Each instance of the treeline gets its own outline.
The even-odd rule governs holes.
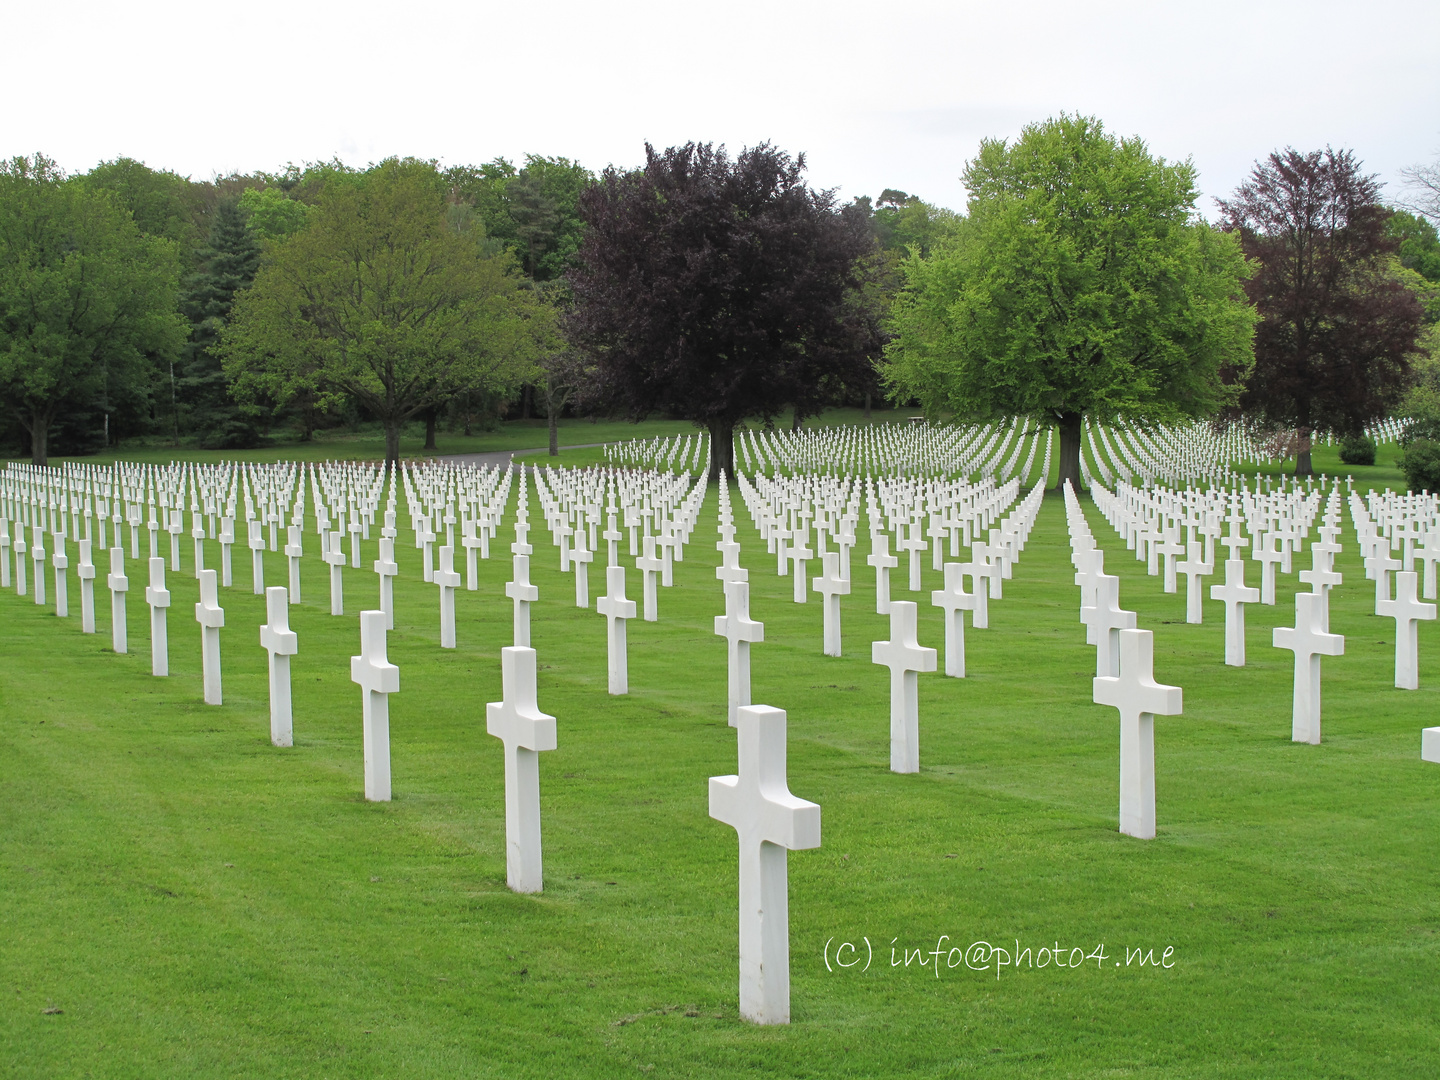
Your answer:
[[[1350,434],[1397,408],[1419,419],[1414,431],[1440,439],[1440,191],[1434,166],[1414,170],[1416,205],[1390,206],[1351,152],[1280,150],[1263,158],[1210,225],[1198,211],[1194,166],[1155,158],[1139,138],[1117,139],[1095,118],[1065,115],[1026,127],[1015,141],[985,140],[963,175],[970,196],[963,216],[896,190],[846,203],[805,183],[804,161],[766,143],[732,156],[709,143],[652,149],[640,167],[592,172],[564,157],[442,168],[433,162],[393,158],[360,170],[334,162],[200,183],[123,158],[68,177],[41,155],[0,166],[0,438],[42,462],[50,452],[85,453],[139,435],[233,449],[367,421],[381,425],[392,460],[407,422],[471,432],[507,416],[550,416],[552,449],[562,411],[640,418],[662,412],[710,429],[716,470],[730,466],[731,433],[742,420],[811,417],[829,405],[918,400],[931,415],[978,421],[1021,415],[1061,430],[1060,476],[1077,482],[1081,418],[1149,423],[1202,415],[1293,432],[1303,472],[1312,432]]]
[[[502,158],[476,167],[394,159],[360,170],[335,161],[198,181],[124,157],[68,177],[43,155],[0,163],[0,444],[43,461],[49,453],[84,454],[139,436],[216,448],[251,448],[275,437],[307,440],[318,430],[369,422],[425,422],[428,448],[442,424],[468,434],[504,417],[557,416],[576,403],[578,365],[559,332],[583,231],[580,196],[598,181],[592,171],[566,158],[529,155],[518,165]],[[924,245],[951,216],[899,191],[853,204],[893,265],[910,245]],[[323,339],[333,328],[340,355],[319,357],[292,336],[307,320]],[[270,270],[263,296],[249,296],[244,334],[231,330],[236,304],[254,285],[264,266]],[[424,267],[397,265],[414,257],[432,260]],[[378,379],[362,377],[371,364],[383,370]],[[389,320],[388,341],[374,331]],[[348,260],[350,279],[335,274]],[[376,349],[397,353],[385,362]]]

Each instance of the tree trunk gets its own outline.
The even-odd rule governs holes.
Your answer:
[[[735,477],[734,460],[734,422],[718,421],[710,421],[707,426],[711,439],[711,462],[709,478],[718,482],[722,469],[727,477],[727,482]]]
[[[1312,431],[1307,427],[1303,427],[1297,430],[1296,464],[1295,476],[1312,476],[1313,472],[1311,460],[1312,438]]]
[[[393,470],[398,470],[400,435],[400,421],[391,419],[384,421],[386,445],[386,464]]]
[[[558,444],[558,417],[559,411],[552,402],[547,405],[548,416],[549,450],[550,456],[558,456],[559,451]]]
[[[36,466],[48,466],[48,429],[50,425],[50,415],[38,412],[33,412],[30,426],[32,459],[32,463]]]
[[[1058,426],[1060,433],[1060,449],[1058,467],[1057,488],[1063,489],[1064,483],[1068,478],[1077,494],[1083,490],[1080,471],[1081,438],[1083,414],[1076,412],[1061,413]]]
[[[431,408],[425,415],[426,432],[424,450],[429,451],[436,451],[436,437],[438,413],[438,408]]]
[[[527,384],[522,387],[521,416],[521,420],[526,420],[531,419],[533,386]]]

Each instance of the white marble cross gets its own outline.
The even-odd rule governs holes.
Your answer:
[[[342,535],[338,529],[326,534],[326,549],[322,558],[330,567],[331,616],[339,616],[344,614],[344,602],[342,569],[346,563],[346,557],[341,548]]]
[[[1395,674],[1394,683],[1397,688],[1414,690],[1418,688],[1418,620],[1435,620],[1437,611],[1436,604],[1420,602],[1417,598],[1418,577],[1416,573],[1401,571],[1396,574],[1395,599],[1377,602],[1377,615],[1394,618],[1396,626],[1395,635]]]
[[[606,568],[608,593],[597,599],[597,611],[607,618],[608,692],[613,695],[628,695],[628,666],[627,621],[636,615],[636,604],[625,597],[625,582],[626,572],[624,566],[612,565]]]
[[[973,611],[975,606],[975,595],[964,590],[964,572],[962,564],[952,562],[943,564],[944,588],[931,593],[932,605],[944,609],[945,635],[945,674],[950,677],[965,678],[964,611]]]
[[[636,567],[643,572],[643,620],[653,622],[658,622],[656,576],[663,572],[664,560],[655,556],[655,537],[646,535],[643,539],[643,548],[644,554],[636,559]]]
[[[1256,546],[1252,558],[1262,563],[1262,578],[1260,590],[1260,603],[1267,605],[1275,605],[1275,579],[1277,566],[1283,559],[1282,553],[1276,550],[1273,545],[1278,537],[1274,532],[1267,531],[1254,534]]]
[[[300,579],[300,560],[303,556],[303,529],[299,526],[292,525],[287,527],[287,543],[283,549],[288,561],[288,572],[289,585],[287,602],[293,604],[301,604]]]
[[[475,518],[466,518],[462,528],[462,544],[466,552],[466,591],[478,591],[478,550],[488,541],[488,528],[482,524],[478,528]]]
[[[1213,572],[1213,564],[1205,562],[1201,557],[1201,544],[1196,541],[1189,541],[1186,547],[1186,559],[1177,564],[1176,570],[1185,575],[1187,582],[1187,624],[1202,624],[1202,593],[1203,577]]]
[[[735,726],[738,708],[750,704],[750,644],[764,641],[764,624],[751,618],[748,610],[749,600],[748,581],[727,581],[724,586],[726,602],[726,615],[714,617],[714,634],[727,638],[728,648],[728,718],[730,726]]]
[[[394,537],[382,536],[379,541],[379,557],[372,566],[379,579],[380,609],[385,614],[387,630],[392,630],[394,625],[393,579],[398,575],[398,566],[394,559]]]
[[[1158,552],[1163,557],[1164,577],[1164,593],[1177,593],[1177,566],[1176,557],[1186,553],[1186,546],[1179,542],[1177,533],[1167,532],[1164,539],[1158,546]]]
[[[145,590],[145,599],[151,611],[152,675],[158,677],[168,676],[168,656],[167,611],[171,601],[170,593],[165,587],[165,562],[163,558],[156,557],[149,560],[149,584]]]
[[[259,632],[260,643],[268,654],[271,741],[273,745],[279,747],[290,747],[293,743],[292,703],[290,672],[290,657],[298,652],[298,636],[288,627],[288,610],[289,602],[286,588],[272,587],[266,590],[267,623],[261,626]]]
[[[54,597],[57,617],[68,617],[68,558],[65,548],[65,533],[54,533],[52,539],[54,549],[51,560],[54,576]]]
[[[1211,600],[1222,600],[1226,606],[1225,629],[1225,665],[1245,667],[1245,604],[1259,602],[1260,590],[1244,585],[1244,560],[1237,558],[1226,559],[1226,579],[1224,585],[1211,585],[1210,590]]]
[[[1390,556],[1383,537],[1377,549],[1375,555],[1365,560],[1368,569],[1372,572],[1376,585],[1375,599],[1376,603],[1376,613],[1379,614],[1380,603],[1389,599],[1390,592],[1389,577],[1391,572],[1399,570],[1402,565],[1401,561]]]
[[[221,549],[222,558],[221,563],[222,577],[221,582],[226,589],[232,585],[232,547],[234,543],[234,519],[230,516],[222,517],[218,539]]]
[[[577,529],[575,534],[576,546],[569,555],[575,577],[576,608],[589,609],[588,567],[595,555],[586,547],[586,537],[583,529]]]
[[[1153,634],[1147,630],[1128,628],[1120,631],[1119,675],[1096,677],[1093,681],[1093,699],[1095,703],[1118,708],[1120,715],[1120,833],[1150,840],[1156,836],[1154,752],[1154,716],[1159,715],[1179,715],[1182,710],[1182,688],[1156,683],[1153,676]]]
[[[1092,617],[1095,630],[1096,658],[1096,677],[1112,677],[1117,675],[1120,656],[1120,631],[1136,628],[1136,613],[1119,607],[1119,578],[1115,575],[1100,574],[1096,579],[1096,606]]]
[[[822,594],[823,612],[823,650],[825,655],[835,657],[842,656],[841,613],[840,597],[850,593],[850,582],[840,575],[840,553],[836,552],[826,552],[823,558],[824,573],[812,581],[813,590]]]
[[[1343,576],[1333,569],[1331,560],[1338,545],[1319,543],[1311,543],[1312,569],[1299,571],[1298,577],[1301,581],[1311,585],[1311,591],[1322,598],[1319,608],[1320,628],[1324,631],[1329,632],[1329,599],[1332,588],[1343,583]]]
[[[96,632],[94,596],[94,585],[97,571],[92,559],[92,540],[83,539],[78,542],[79,552],[79,562],[77,566],[77,575],[80,581],[81,599],[82,633],[92,634]]]
[[[33,526],[32,531],[32,541],[30,547],[30,553],[33,564],[33,593],[34,603],[38,606],[44,606],[46,599],[45,570],[45,563],[47,554],[44,544],[44,537],[43,530],[38,526]]]
[[[528,647],[530,640],[530,604],[538,600],[538,587],[530,583],[528,578],[529,556],[517,554],[512,556],[513,580],[505,584],[505,594],[513,599],[513,639],[516,647]]]
[[[216,571],[207,569],[201,572],[199,584],[200,601],[195,605],[195,617],[201,628],[202,643],[202,668],[204,703],[214,705],[222,705],[222,690],[220,644],[220,630],[224,625],[224,611],[218,606],[218,585]]]
[[[503,701],[487,704],[487,733],[502,740],[504,745],[506,826],[507,886],[518,893],[538,893],[543,885],[539,791],[538,752],[557,749],[556,718],[539,711],[537,701],[536,655],[533,649],[518,646],[501,648]]]
[[[742,1018],[760,1024],[784,1024],[790,1022],[787,851],[820,847],[820,806],[789,793],[786,766],[786,712],[763,705],[741,707],[737,716],[738,774],[709,778],[709,814],[713,818],[736,829],[739,841],[739,1011]]]
[[[438,586],[440,605],[440,647],[452,649],[456,647],[455,604],[455,591],[461,583],[460,575],[453,569],[454,548],[446,544],[439,549],[439,566],[432,575],[432,582]]]
[[[915,773],[919,771],[918,730],[918,673],[936,671],[937,654],[935,649],[919,646],[917,639],[918,609],[912,601],[892,601],[890,615],[890,640],[872,643],[872,662],[889,667],[891,672],[890,745],[891,770],[900,773]]]
[[[909,588],[910,592],[919,592],[922,588],[922,569],[921,554],[928,546],[923,536],[920,521],[911,522],[907,538],[897,541],[897,551],[904,551],[908,553]]]
[[[1094,546],[1077,550],[1072,557],[1072,562],[1077,567],[1073,579],[1081,591],[1081,601],[1079,613],[1080,620],[1086,627],[1086,644],[1095,644],[1095,631],[1094,624],[1096,583],[1099,576],[1104,573],[1104,551]],[[1085,537],[1086,541],[1093,543],[1090,537]]]
[[[263,562],[264,544],[263,527],[261,522],[257,520],[250,520],[248,524],[249,533],[248,538],[248,545],[252,553],[252,590],[254,595],[264,595],[264,567]]]
[[[869,565],[875,568],[876,576],[876,614],[888,614],[890,610],[890,570],[898,566],[898,558],[888,552],[889,532],[880,531],[872,534],[872,553],[866,560]]]
[[[1296,624],[1295,628],[1277,627],[1272,630],[1274,647],[1292,650],[1295,654],[1294,687],[1292,717],[1292,741],[1309,743],[1317,745],[1321,742],[1321,657],[1344,655],[1344,637],[1321,630],[1319,623],[1319,605],[1322,598],[1312,593],[1296,593]]]
[[[972,614],[972,627],[976,629],[988,628],[988,586],[991,576],[987,545],[978,541],[971,546],[971,560],[961,564],[963,577],[971,577],[974,602]]]
[[[363,742],[365,798],[370,801],[391,801],[388,695],[399,691],[399,668],[388,661],[385,615],[380,611],[362,611],[360,615],[361,655],[351,657],[351,680],[361,687],[363,698]]]
[[[111,595],[112,646],[114,653],[123,654],[128,651],[126,608],[126,594],[128,590],[128,579],[124,573],[124,547],[116,546],[110,549],[110,572],[107,576],[107,586]],[[24,573],[19,570],[22,563],[17,558],[17,572]]]
[[[27,574],[24,557],[27,547],[24,537],[24,526],[17,523],[16,534],[13,548],[15,561],[15,584],[17,596],[24,597],[27,593]]]
[[[808,547],[808,527],[803,530],[797,530],[795,536],[796,542],[789,548],[789,555],[793,565],[793,579],[792,598],[795,603],[806,603],[808,599],[806,586],[809,581],[807,574],[807,561],[814,556],[814,551]]]

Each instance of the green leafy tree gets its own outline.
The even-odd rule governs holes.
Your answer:
[[[810,189],[803,180],[804,161],[766,144],[744,150],[732,161],[722,147],[694,143],[660,152],[646,145],[646,166],[626,173],[612,168],[581,198],[586,229],[577,268],[567,276],[574,296],[563,323],[568,339],[589,363],[585,392],[591,402],[638,420],[660,410],[707,427],[712,437],[711,476],[733,472],[733,432],[747,416],[770,420],[789,404],[810,414],[856,381],[856,372],[870,367],[879,343],[873,308],[863,302],[874,242],[863,220],[835,209],[832,193]]]
[[[1430,282],[1440,282],[1440,234],[1432,223],[1425,218],[1404,210],[1397,210],[1391,214],[1385,224],[1386,236],[1397,243],[1397,255],[1402,266],[1414,271]]]
[[[146,381],[160,364],[170,362],[186,338],[187,326],[176,310],[180,265],[173,241],[144,234],[111,194],[65,178],[52,161],[38,155],[0,164],[0,399],[29,433],[34,463],[46,464],[50,431],[61,411],[89,407],[108,393],[119,393],[127,384]]]
[[[241,200],[230,200],[219,204],[201,268],[188,279],[182,309],[193,327],[185,348],[179,397],[188,412],[188,427],[199,434],[201,445],[228,448],[256,446],[260,436],[251,417],[247,416],[231,397],[218,350],[221,332],[227,323],[236,295],[253,282],[259,263],[260,245],[250,228]]]
[[[144,163],[127,157],[119,157],[112,161],[101,163],[76,180],[88,190],[110,192],[118,204],[129,212],[140,231],[146,235],[168,239],[175,245],[183,266],[193,265],[195,250],[204,234],[200,225],[207,211],[206,187],[170,171],[152,169]]]
[[[1231,198],[1220,202],[1224,228],[1238,236],[1256,271],[1245,286],[1261,317],[1254,344],[1255,364],[1240,403],[1241,411],[1266,423],[1293,429],[1297,432],[1296,471],[1299,476],[1311,472],[1310,438],[1316,428],[1350,436],[1393,410],[1414,379],[1411,368],[1423,324],[1423,306],[1403,276],[1422,277],[1397,265],[1398,242],[1386,232],[1391,211],[1379,202],[1379,186],[1350,151],[1325,150],[1303,153],[1288,147],[1261,160]]]
[[[334,181],[323,190],[307,226],[269,250],[252,287],[239,294],[223,336],[224,366],[242,394],[269,393],[280,405],[307,391],[332,399],[347,394],[380,421],[385,431],[387,461],[398,462],[400,427],[410,418],[446,404],[456,393],[514,387],[531,374],[535,345],[529,321],[535,306],[508,256],[485,256],[481,230],[455,230],[447,220],[445,183],[430,163],[389,159],[363,174]]]
[[[241,193],[238,200],[239,209],[244,213],[249,228],[256,238],[262,241],[276,241],[281,240],[300,230],[306,224],[310,207],[305,203],[289,195],[278,187],[248,188]]]
[[[929,258],[913,254],[904,265],[905,285],[892,310],[885,379],[896,397],[918,397],[928,412],[976,422],[1023,415],[1060,429],[1059,481],[1080,486],[1079,459],[1082,418],[1166,422],[1213,413],[1236,397],[1223,375],[1248,371],[1255,315],[1240,291],[1247,271],[1237,242],[1197,218],[1194,168],[1153,157],[1139,138],[1116,139],[1094,118],[1065,115],[1026,127],[1014,144],[986,139],[963,175],[970,196],[967,219],[941,240]]]

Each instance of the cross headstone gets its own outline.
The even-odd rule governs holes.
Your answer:
[[[65,534],[56,532],[53,537],[54,550],[51,559],[54,576],[54,596],[57,617],[68,617],[68,557],[65,550]]]
[[[234,533],[234,519],[230,516],[222,517],[218,541],[221,547],[221,565],[222,577],[221,582],[226,589],[232,586],[232,548],[235,540]]]
[[[82,632],[93,635],[96,631],[94,596],[94,585],[97,572],[92,557],[92,540],[83,539],[78,542],[79,552],[79,562],[77,566],[77,576],[80,582],[81,598]]]
[[[917,645],[917,605],[910,601],[892,601],[890,615],[890,640],[872,643],[872,662],[889,667],[891,672],[890,745],[891,770],[900,773],[915,773],[919,771],[918,734],[918,673],[936,671],[937,650]]]
[[[281,587],[271,587],[266,590],[267,622],[259,630],[260,643],[268,654],[271,741],[273,745],[279,747],[291,747],[293,742],[292,702],[290,672],[290,657],[298,652],[298,637],[288,626],[288,591]]]
[[[944,579],[944,588],[931,593],[932,605],[943,609],[945,626],[945,674],[950,677],[965,678],[964,611],[973,611],[975,606],[975,595],[964,590],[964,573],[962,563],[945,563],[943,567]]]
[[[1159,715],[1179,715],[1182,710],[1182,688],[1156,683],[1153,676],[1153,636],[1151,631],[1129,628],[1120,630],[1119,667],[1117,676],[1097,676],[1093,681],[1093,701],[1116,708],[1120,711],[1120,833],[1149,840],[1156,835],[1154,772],[1154,716]]]
[[[589,609],[588,568],[595,555],[586,547],[586,537],[583,530],[576,530],[576,546],[570,553],[570,559],[575,577],[575,587],[576,607],[584,609]]]
[[[840,575],[840,553],[836,551],[826,553],[823,558],[824,573],[812,581],[813,590],[822,594],[823,612],[823,650],[825,655],[835,657],[842,656],[842,647],[840,597],[850,593],[850,582]]]
[[[726,615],[714,617],[714,634],[727,638],[728,706],[729,726],[735,726],[737,711],[740,707],[750,704],[750,644],[764,641],[764,624],[750,618],[748,581],[726,581],[724,588],[726,603]]]
[[[608,593],[597,600],[597,611],[607,618],[608,692],[613,695],[623,695],[628,693],[628,666],[627,621],[635,616],[636,604],[625,596],[625,567],[617,565],[606,567]]]
[[[987,545],[978,541],[971,546],[971,560],[961,564],[963,577],[970,577],[972,581],[972,594],[974,598],[974,605],[972,613],[972,627],[976,629],[988,628],[988,583],[991,577]]]
[[[1273,641],[1274,647],[1292,650],[1295,654],[1294,687],[1292,717],[1292,741],[1309,743],[1317,745],[1321,742],[1321,657],[1344,655],[1344,636],[1324,632],[1319,626],[1319,604],[1322,598],[1312,593],[1296,593],[1296,627],[1274,627]]]
[[[802,531],[797,530],[795,538],[797,542],[789,548],[789,554],[793,564],[793,577],[792,598],[795,603],[806,603],[808,599],[806,586],[809,581],[807,574],[807,561],[814,556],[814,551],[808,547],[808,528]]]
[[[361,687],[363,698],[363,738],[365,798],[369,801],[391,801],[391,790],[388,697],[399,690],[399,669],[388,661],[385,613],[378,611],[362,611],[360,615],[361,655],[351,657],[351,680]]]
[[[1396,626],[1395,635],[1395,676],[1394,683],[1397,688],[1414,690],[1418,688],[1418,620],[1435,620],[1437,608],[1435,604],[1422,602],[1417,599],[1418,575],[1413,572],[1401,571],[1396,574],[1395,599],[1377,602],[1377,615],[1394,618]]]
[[[199,584],[200,601],[195,605],[195,617],[201,628],[203,693],[205,704],[222,705],[222,692],[220,642],[220,630],[224,625],[224,613],[218,604],[218,585],[216,571],[207,569],[201,572]]]
[[[1201,543],[1191,540],[1186,546],[1186,559],[1177,564],[1176,570],[1185,575],[1187,582],[1187,624],[1202,624],[1202,593],[1203,577],[1213,572],[1213,565],[1204,561],[1201,557]]]
[[[1136,613],[1121,608],[1119,604],[1119,576],[1102,574],[1096,577],[1096,606],[1092,617],[1095,625],[1096,663],[1096,677],[1108,677],[1116,675],[1118,671],[1120,642],[1119,631],[1126,629],[1133,629],[1136,624]]]
[[[30,547],[30,553],[33,564],[33,593],[34,603],[38,606],[44,606],[46,599],[45,572],[45,563],[47,554],[44,544],[44,537],[43,530],[38,526],[33,526],[32,531],[32,541]]]
[[[128,580],[124,573],[124,548],[117,545],[110,549],[110,572],[107,576],[107,586],[111,595],[112,649],[116,654],[124,654],[128,651],[126,608],[126,594],[128,590]],[[17,572],[22,564],[17,558]]]
[[[538,587],[530,583],[528,578],[529,556],[517,554],[512,556],[513,580],[505,584],[505,594],[513,599],[513,637],[516,647],[528,647],[530,640],[530,616],[529,605],[538,600]]]
[[[145,590],[145,599],[151,611],[152,675],[159,677],[168,676],[167,611],[171,601],[170,593],[165,587],[165,562],[163,558],[156,557],[149,560],[149,584]]]
[[[393,630],[394,623],[393,580],[398,574],[398,566],[394,559],[394,538],[382,535],[379,541],[379,557],[372,566],[379,579],[380,607],[385,616],[387,630]]]
[[[288,570],[289,588],[287,593],[288,603],[297,604],[301,603],[300,580],[300,561],[303,556],[303,531],[300,526],[292,525],[287,527],[287,543],[283,549],[288,561]]]
[[[432,580],[438,587],[440,603],[440,644],[442,648],[456,649],[455,603],[455,591],[461,583],[460,575],[453,569],[454,548],[446,544],[439,549],[439,567],[434,571]]]
[[[341,548],[342,533],[336,530],[326,534],[326,549],[322,559],[330,566],[330,580],[331,616],[344,615],[343,570],[347,558]]]
[[[1237,558],[1226,559],[1226,579],[1224,585],[1211,585],[1210,590],[1211,599],[1223,601],[1226,609],[1225,626],[1225,664],[1229,666],[1245,666],[1245,604],[1259,602],[1261,591],[1244,585],[1244,560]]]
[[[248,545],[252,553],[252,590],[254,595],[264,595],[264,572],[263,555],[265,546],[262,523],[257,520],[248,521],[249,530]]]
[[[789,957],[787,851],[820,847],[820,806],[789,793],[786,766],[786,712],[763,705],[743,706],[737,716],[738,774],[709,778],[709,816],[736,829],[739,841],[739,942],[740,964],[739,1009],[742,1018],[760,1024],[789,1023]]]
[[[643,539],[643,548],[644,554],[636,559],[636,567],[643,572],[643,620],[653,622],[658,622],[656,578],[663,570],[664,561],[655,555],[655,537],[646,535]]]
[[[535,650],[518,646],[501,648],[503,701],[487,704],[487,733],[502,740],[504,746],[505,782],[507,886],[518,893],[540,893],[543,885],[538,760],[539,752],[557,749],[556,718],[538,711]]]
[[[880,531],[873,534],[872,553],[866,560],[869,565],[875,568],[876,576],[876,614],[888,614],[890,610],[890,570],[898,566],[898,558],[888,552],[889,533]]]

